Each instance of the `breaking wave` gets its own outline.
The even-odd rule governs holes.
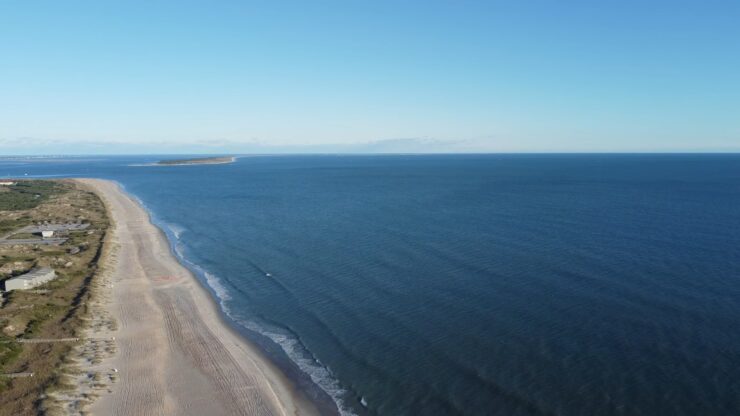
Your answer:
[[[220,308],[229,319],[248,330],[266,337],[279,346],[293,363],[303,372],[322,390],[332,398],[341,416],[357,416],[347,405],[344,399],[348,393],[340,384],[329,368],[323,365],[299,340],[296,336],[283,330],[259,324],[254,321],[239,318],[234,316],[227,303],[233,298],[222,279],[195,263],[187,259],[185,246],[180,237],[188,230],[184,227],[158,219],[154,213],[137,197],[129,193],[149,214],[152,223],[161,229],[168,238],[172,252],[181,263],[202,279],[216,297]]]
[[[345,416],[357,416],[348,407],[344,399],[348,393],[340,384],[329,368],[325,366],[313,356],[299,340],[296,336],[284,332],[278,329],[270,329],[265,325],[260,325],[253,321],[241,319],[234,320],[240,325],[249,330],[265,336],[278,345],[286,354],[299,368],[303,372],[309,376],[311,380],[330,396],[337,406],[340,415]]]

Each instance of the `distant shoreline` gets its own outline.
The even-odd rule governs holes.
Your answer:
[[[154,163],[154,165],[161,166],[179,166],[192,165],[215,164],[225,164],[234,163],[237,157],[231,156],[225,157],[210,157],[196,158],[184,159],[162,160]]]

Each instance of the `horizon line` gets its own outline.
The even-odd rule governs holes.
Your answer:
[[[276,156],[395,156],[475,155],[727,155],[740,154],[740,150],[724,151],[688,151],[682,150],[668,151],[577,151],[533,151],[469,152],[293,152],[239,153],[231,153],[227,152],[221,153],[80,153],[76,154],[70,153],[34,154],[0,154],[0,159],[15,158],[46,158],[69,157],[89,157],[93,156],[104,157],[151,156],[228,156],[237,157]]]

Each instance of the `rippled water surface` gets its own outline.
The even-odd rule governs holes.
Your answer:
[[[267,156],[242,158],[232,165],[154,167],[136,166],[152,158],[111,158],[0,162],[0,175],[63,175],[104,177],[117,180],[144,203],[169,236],[176,250],[220,298],[225,312],[282,363],[307,375],[347,413],[395,415],[720,415],[740,412],[740,163],[740,155],[441,155],[437,156]]]

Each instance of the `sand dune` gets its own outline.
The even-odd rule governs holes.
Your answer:
[[[94,415],[310,415],[319,413],[313,405],[254,347],[227,327],[219,315],[216,305],[192,274],[173,258],[165,237],[149,220],[148,214],[113,182],[81,178],[80,182],[90,187],[103,198],[115,223],[110,242],[117,247],[117,261],[113,264],[111,298],[108,309],[118,324],[116,335],[117,353],[103,364],[118,370],[118,381],[112,385],[111,393],[102,395],[90,408]]]

